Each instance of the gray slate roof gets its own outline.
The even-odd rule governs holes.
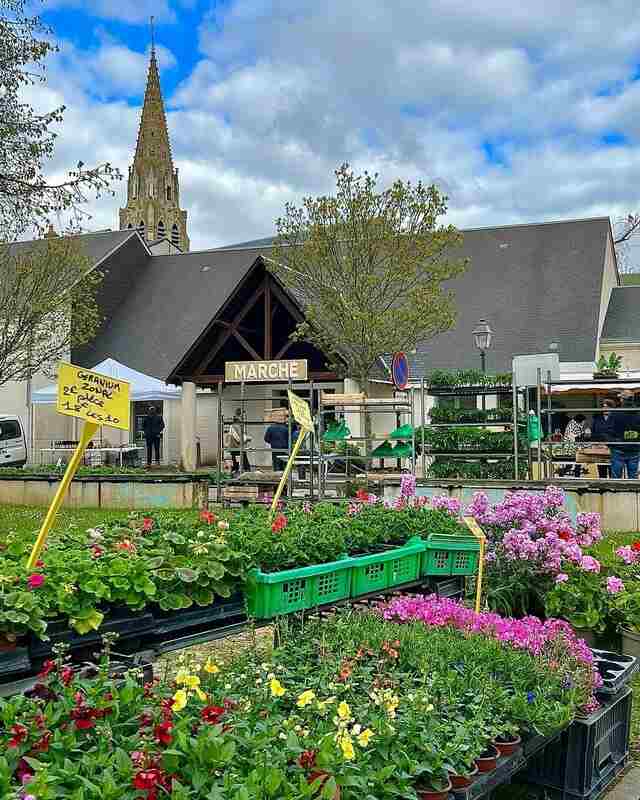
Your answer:
[[[551,341],[559,342],[561,361],[592,361],[595,355],[605,252],[610,230],[609,218],[602,218],[463,230],[463,245],[455,255],[472,259],[466,273],[448,284],[455,295],[457,322],[451,330],[419,346],[416,353],[409,356],[412,377],[420,378],[434,369],[462,369],[480,367],[480,357],[475,347],[472,332],[479,319],[487,318],[494,332],[493,345],[487,356],[487,370],[491,372],[511,371],[512,355],[547,352]],[[265,251],[272,238],[245,242],[233,247]]]
[[[93,233],[81,234],[75,237],[79,242],[84,253],[91,261],[94,266],[99,263],[112,252],[114,252],[132,236],[139,237],[136,231],[135,230],[102,231]],[[47,240],[39,239],[15,243],[11,245],[12,252],[26,251],[43,244]]]
[[[613,289],[601,335],[601,340],[640,343],[640,285],[629,285]]]
[[[120,298],[108,321],[94,343],[78,352],[78,363],[84,366],[98,363],[105,358],[112,357],[132,368],[161,379],[166,379],[233,292],[239,282],[249,270],[258,256],[241,251],[233,252],[212,250],[177,254],[147,257],[142,263],[136,256],[129,265],[121,265],[119,273],[135,274],[135,278],[125,292],[120,292]],[[115,278],[103,290],[115,292],[120,288]]]

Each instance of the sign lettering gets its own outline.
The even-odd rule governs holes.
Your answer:
[[[306,359],[296,360],[260,361],[225,362],[225,382],[273,382],[293,380],[307,381],[308,377],[308,363]]]
[[[64,362],[59,367],[58,384],[57,409],[59,413],[76,417],[100,426],[104,425],[125,430],[130,430],[130,384],[126,381],[116,379],[86,370]]]

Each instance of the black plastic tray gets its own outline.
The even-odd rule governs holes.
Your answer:
[[[245,612],[245,600],[243,594],[237,594],[227,599],[218,598],[214,603],[204,607],[194,606],[180,611],[164,612],[157,610],[153,612],[154,620],[153,633],[154,637],[163,637],[171,633],[188,631],[218,620],[223,620],[243,616]]]
[[[21,673],[23,674],[31,671],[31,663],[28,648],[24,647],[18,647],[12,650],[0,651],[0,679]]]
[[[597,690],[598,695],[611,696],[618,694],[629,682],[638,669],[638,660],[635,656],[624,655],[610,651],[592,648],[596,665],[603,679],[603,686]]]

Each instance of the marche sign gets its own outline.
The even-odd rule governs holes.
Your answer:
[[[280,497],[286,483],[299,449],[303,441],[308,433],[313,431],[313,422],[310,407],[308,403],[289,390],[288,391],[288,397],[291,413],[301,429],[293,448],[271,506],[271,515],[275,512]]]
[[[48,511],[27,563],[27,569],[33,569],[45,544],[57,513],[91,439],[102,425],[129,431],[130,423],[130,386],[128,382],[62,362],[59,367],[58,376],[57,411],[61,414],[81,419],[84,423],[79,443],[69,463]]]

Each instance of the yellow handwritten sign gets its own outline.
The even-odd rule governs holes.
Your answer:
[[[304,429],[307,431],[313,431],[313,423],[309,404],[305,401],[289,390],[288,391],[288,398],[291,411],[294,418],[300,425]]]
[[[57,411],[62,414],[79,418],[87,422],[100,426],[106,426],[126,430],[130,428],[130,383],[66,363],[60,363],[58,379]]]

